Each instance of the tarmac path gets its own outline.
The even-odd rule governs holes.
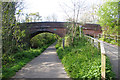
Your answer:
[[[119,52],[120,48],[120,47],[119,47],[115,45],[113,45],[109,43],[103,41],[106,54],[109,58],[111,63],[112,69],[112,70],[115,74],[116,79],[117,78],[120,78],[120,52],[119,54],[120,50]],[[97,46],[98,45],[96,41],[95,42],[95,46]],[[94,39],[99,40],[97,38]]]
[[[16,75],[11,78],[70,78],[66,75],[68,74],[66,73],[62,64],[57,55],[55,45],[57,43],[55,43],[53,44],[46,49],[43,53],[31,61],[27,64],[20,70],[16,73]]]
[[[119,60],[120,62],[119,57],[119,53],[118,52],[120,51],[118,51],[120,48],[118,48],[118,46],[110,44],[106,42],[104,42],[105,51],[107,56],[109,57],[111,64],[113,72],[116,74],[116,78],[118,78],[120,74],[120,67]]]

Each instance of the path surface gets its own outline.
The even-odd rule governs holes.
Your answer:
[[[69,78],[67,75],[61,62],[58,58],[56,51],[55,46],[56,43],[53,44],[46,49],[42,54],[34,59],[26,65],[20,70],[16,74],[13,78]]]
[[[119,60],[120,62],[120,57],[117,56],[119,55],[118,51],[120,48],[118,50],[118,46],[110,44],[106,42],[103,42],[104,44],[106,54],[109,58],[111,63],[112,69],[112,70],[115,74],[117,79],[120,75],[120,65]],[[95,41],[96,46],[97,44],[97,42]],[[97,38],[94,39],[99,40]]]
[[[117,79],[120,74],[120,67],[118,53],[118,47],[114,45],[104,42],[104,45],[106,54],[110,59],[110,61],[112,65],[112,69],[115,74],[116,74],[116,77]],[[119,49],[120,49],[120,48],[119,47]]]

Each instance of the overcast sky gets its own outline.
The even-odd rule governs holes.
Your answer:
[[[69,5],[70,7],[71,1],[72,0],[24,0],[25,8],[23,12],[26,13],[30,13],[39,12],[43,19],[43,21],[45,17],[50,16],[54,14],[57,16],[59,22],[60,21],[64,21],[65,20],[65,16],[66,16],[61,6],[59,5],[62,5],[64,3]],[[95,4],[103,3],[102,2],[102,0],[86,0],[86,5],[90,5],[94,3]]]

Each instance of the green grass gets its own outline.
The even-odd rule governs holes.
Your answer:
[[[106,39],[102,37],[103,38],[99,38],[99,40],[101,40],[114,45],[119,46],[120,46],[119,40],[117,43],[115,40],[111,39]]]
[[[9,54],[4,53],[2,56],[2,78],[6,80],[6,78],[9,78],[15,75],[16,73],[17,72],[30,61],[41,54],[47,47],[56,41],[56,39],[55,34],[47,33],[43,33],[39,34],[35,36],[30,40],[31,44],[31,46],[27,47],[30,49],[19,51],[14,52],[16,53],[11,53],[8,51]],[[30,47],[32,48],[29,48]]]
[[[2,78],[4,79],[9,78],[15,75],[17,71],[18,72],[24,65],[25,67],[25,63],[26,64],[33,59],[41,54],[48,46],[52,44],[53,43],[50,43],[40,48],[36,49],[31,49],[19,52],[18,52],[15,54],[11,56],[9,56],[10,59],[9,60],[12,59],[12,61],[10,62],[7,61],[8,63],[2,66]],[[5,59],[7,60],[9,59]]]
[[[87,41],[84,37],[79,40],[77,37],[74,41],[74,44],[68,47],[64,47],[66,48],[64,49],[58,44],[56,44],[57,54],[58,52],[58,57],[61,59],[62,63],[64,66],[67,73],[70,77],[75,79],[82,78],[90,78],[92,79],[97,78],[101,78],[101,57],[100,53],[97,48],[94,47],[88,42]],[[111,65],[109,60],[107,56],[106,67],[106,78],[114,77],[114,73],[111,70]]]

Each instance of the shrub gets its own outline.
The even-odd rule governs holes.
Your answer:
[[[56,38],[55,34],[47,33],[43,33],[39,34],[35,36],[30,40],[31,43],[31,47],[34,48],[39,48],[45,45],[50,43],[51,41],[51,43],[55,42]]]
[[[100,53],[97,48],[94,47],[88,42],[87,41],[83,36],[82,38],[78,39],[80,38],[75,38],[73,45],[75,46],[64,47],[66,48],[64,50],[60,45],[57,49],[57,51],[59,58],[59,60],[60,58],[62,62],[68,75],[72,78],[93,78],[91,79],[97,78],[101,78],[101,57]],[[110,62],[108,58],[107,59],[106,72],[106,76],[107,78],[112,77],[114,77],[112,70],[111,72]]]

